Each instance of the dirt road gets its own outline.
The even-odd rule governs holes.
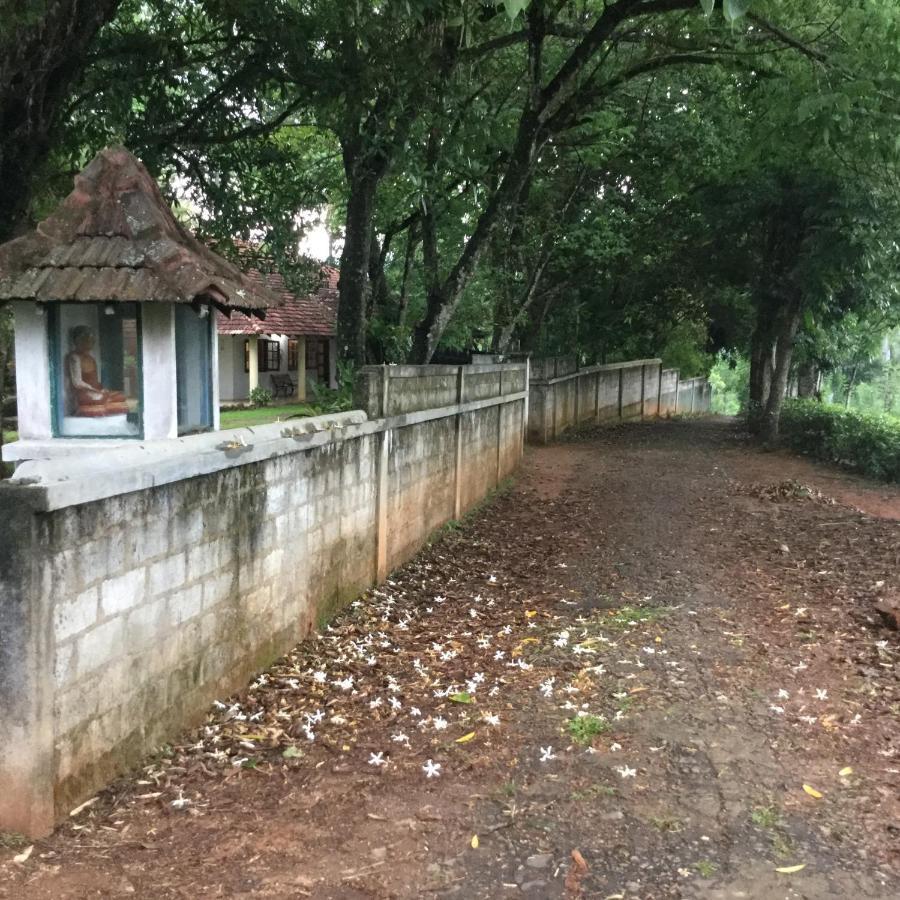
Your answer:
[[[19,863],[24,848],[10,835],[0,853],[0,898],[142,897],[487,898],[896,898],[900,892],[900,640],[871,609],[876,599],[900,598],[900,493],[783,455],[754,451],[732,423],[709,420],[636,425],[584,433],[530,453],[516,484],[343,615],[319,639],[304,643],[237,697],[221,699],[204,729],[186,736],[100,797]]]

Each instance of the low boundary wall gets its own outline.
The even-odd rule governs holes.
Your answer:
[[[364,368],[357,392],[364,410],[76,455],[63,460],[27,462],[0,489],[0,807],[0,828],[40,837],[68,811],[168,737],[201,721],[211,701],[245,685],[250,675],[283,654],[337,608],[408,560],[436,528],[464,513],[514,470],[523,453],[528,397],[528,365]]]
[[[710,408],[711,387],[705,377],[681,381],[677,370],[663,369],[661,359],[648,359],[605,365],[597,365],[571,371],[572,364],[566,357],[562,363],[551,360],[536,361],[533,366],[529,397],[528,440],[534,443],[548,443],[569,428],[584,423],[598,423],[707,412]],[[560,370],[567,373],[552,377],[537,377],[536,373],[546,373]]]

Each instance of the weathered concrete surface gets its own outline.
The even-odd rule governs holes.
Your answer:
[[[279,656],[339,607],[412,556],[434,529],[473,506],[519,463],[523,445],[527,368],[516,365],[388,370],[366,372],[360,392],[371,397],[377,419],[360,412],[100,451],[95,456],[24,463],[0,492],[0,700],[0,828],[38,835],[48,832],[59,817],[167,737],[199,721],[212,700],[246,683],[247,677]]]
[[[663,370],[659,358],[607,365],[593,366],[563,374],[531,379],[528,427],[528,439],[534,443],[548,443],[569,428],[579,424],[594,422],[622,421],[672,415],[676,413],[709,411],[711,390],[706,379],[694,379],[680,383],[677,370]],[[567,367],[560,365],[560,359],[534,362],[532,372],[551,373]]]

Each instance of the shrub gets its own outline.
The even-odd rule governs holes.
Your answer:
[[[793,400],[786,403],[781,416],[780,431],[784,443],[791,448],[827,461],[831,461],[882,480],[900,482],[900,420],[892,417],[849,411],[837,406],[825,404],[812,400]]]
[[[250,391],[249,398],[253,406],[257,408],[267,406],[273,401],[273,395],[271,391],[263,387],[257,386]]]

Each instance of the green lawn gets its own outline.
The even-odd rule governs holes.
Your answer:
[[[3,438],[2,442],[5,444],[15,442],[18,438],[18,434],[14,431],[3,431]]]
[[[246,409],[223,410],[220,415],[221,429],[226,429],[255,426],[270,423],[291,417],[319,415],[319,411],[309,404],[289,404],[291,405],[274,406]]]

